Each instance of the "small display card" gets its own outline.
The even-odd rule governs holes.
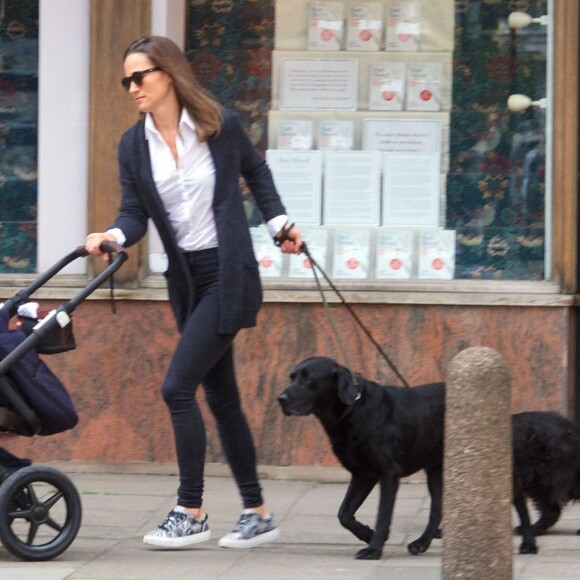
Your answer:
[[[280,109],[285,110],[295,109],[302,110],[326,110],[331,109],[356,110],[358,98],[357,94],[358,84],[358,59],[352,58],[282,58],[280,65]]]
[[[289,215],[300,224],[321,225],[322,185],[322,152],[317,150],[300,151],[266,150],[266,160],[271,170],[276,187],[283,200]]]
[[[265,226],[260,226],[251,228],[251,233],[253,248],[259,267],[260,276],[269,278],[281,276],[284,262],[283,259],[284,255],[274,243],[270,234]]]
[[[354,141],[354,121],[320,120],[318,130],[318,149],[323,150],[352,150]]]
[[[308,49],[313,50],[336,51],[341,50],[342,46],[344,30],[344,6],[343,2],[312,0],[309,6],[308,41]]]
[[[386,40],[386,51],[405,51],[410,52],[419,50],[421,33],[420,6],[419,2],[397,2],[388,4],[387,15]]]
[[[364,230],[336,230],[334,238],[333,267],[333,278],[361,279],[366,279],[369,273],[370,251],[370,233],[368,229]]]
[[[400,111],[404,109],[405,93],[405,63],[380,63],[371,64],[369,72],[369,110],[383,110]]]
[[[277,148],[283,150],[308,150],[313,148],[313,122],[306,120],[287,120],[281,122],[278,131],[278,141]]]
[[[376,249],[376,279],[410,279],[413,274],[414,241],[415,239],[413,231],[405,230],[379,230],[377,234]]]
[[[383,6],[382,2],[351,2],[348,7],[347,24],[347,50],[356,51],[380,51],[383,33]]]
[[[381,154],[377,151],[326,151],[324,156],[323,205],[323,224],[328,225],[340,225],[338,224],[377,226],[380,221],[380,200]]]
[[[419,232],[419,246],[418,275],[419,279],[443,279],[448,280],[454,278],[455,264],[455,248],[456,232],[453,230],[440,230],[438,231],[425,231]]]
[[[442,63],[417,63],[415,64],[409,64],[407,68],[407,110],[412,111],[440,111],[441,107]]]
[[[301,228],[301,232],[303,240],[307,244],[308,252],[323,271],[327,271],[327,251],[329,231],[325,229],[305,228]],[[314,280],[313,267],[308,257],[303,253],[297,255],[292,253],[289,257],[289,266],[288,275],[292,278],[308,278]]]
[[[442,131],[441,121],[420,119],[402,119],[371,118],[363,120],[363,150],[377,150],[394,153],[423,154],[435,154],[440,155],[441,151]]]

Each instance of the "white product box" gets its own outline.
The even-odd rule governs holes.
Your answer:
[[[420,50],[421,25],[420,14],[420,2],[402,2],[388,4],[386,20],[386,51],[403,51],[410,52]]]
[[[441,63],[415,63],[407,65],[407,110],[412,111],[440,111],[442,106],[441,99],[442,74],[443,68]]]
[[[405,63],[376,63],[370,65],[369,72],[369,101],[368,106],[369,110],[383,110],[400,111],[404,109],[406,80],[405,77]]]
[[[321,120],[319,124],[317,148],[321,150],[352,150],[354,142],[354,122],[346,120],[345,121],[331,120]]]
[[[418,277],[421,279],[453,279],[455,268],[455,248],[456,232],[453,230],[441,230],[439,231],[424,231],[419,233],[419,244]]]
[[[344,2],[313,0],[309,6],[308,39],[308,50],[338,51],[342,49],[344,30]]]
[[[277,148],[287,150],[308,150],[313,148],[313,122],[306,120],[287,120],[280,123],[278,131],[278,137]]]
[[[377,234],[376,249],[376,279],[408,279],[412,278],[414,265],[414,232],[409,230],[379,230]]]
[[[351,2],[348,7],[347,20],[347,42],[346,46],[347,50],[356,51],[379,51],[381,48],[383,33],[383,4],[380,2]]]

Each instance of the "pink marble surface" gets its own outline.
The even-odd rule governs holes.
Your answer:
[[[80,305],[73,316],[77,350],[44,358],[71,393],[81,420],[74,430],[49,437],[21,438],[10,441],[6,448],[39,461],[64,460],[122,462],[171,462],[175,459],[169,418],[159,389],[177,337],[167,302],[117,302],[118,312],[113,315],[107,302],[89,300]],[[565,362],[567,312],[564,308],[355,305],[358,315],[410,385],[446,379],[447,367],[455,355],[469,346],[487,346],[498,350],[506,360],[511,377],[513,411],[541,409],[562,411],[566,409],[567,373]],[[264,304],[257,328],[240,331],[235,344],[238,375],[245,410],[256,442],[259,464],[337,466],[337,462],[315,417],[284,417],[276,400],[286,383],[291,368],[302,359],[314,355],[330,356],[344,363],[342,353],[320,304]],[[345,309],[338,305],[331,310],[348,358],[348,365],[368,378],[382,383],[399,384],[397,377]],[[207,420],[208,462],[224,461],[214,422],[203,406]],[[48,301],[41,306],[49,308],[54,305]]]

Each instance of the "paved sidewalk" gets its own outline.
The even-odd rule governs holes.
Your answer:
[[[240,506],[234,483],[230,477],[211,476],[207,480],[205,506],[209,514],[213,539],[191,549],[175,552],[147,549],[142,543],[142,535],[159,523],[174,504],[177,476],[168,474],[114,473],[102,469],[80,469],[74,464],[53,465],[71,476],[81,495],[84,513],[81,529],[75,541],[63,555],[50,562],[29,563],[16,560],[0,543],[0,579],[5,580],[130,580],[176,580],[182,578],[253,580],[267,579],[318,580],[356,579],[437,580],[441,579],[442,540],[435,540],[428,553],[414,557],[406,551],[406,544],[421,533],[426,522],[429,503],[424,483],[406,482],[400,486],[391,534],[381,561],[356,561],[353,556],[363,545],[339,525],[336,514],[345,490],[345,483],[270,479],[262,479],[267,501],[281,529],[281,539],[251,550],[230,550],[217,547],[217,539],[229,531],[239,516]],[[580,526],[580,506],[568,506],[554,532],[539,539],[540,554],[533,556],[517,555],[518,538],[514,538],[514,580],[575,580],[580,578],[580,537],[574,534]],[[377,499],[376,491],[359,511],[360,519],[373,525]]]

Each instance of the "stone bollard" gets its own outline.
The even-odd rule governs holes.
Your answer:
[[[446,394],[443,513],[443,537],[442,580],[448,580],[512,580],[512,453],[510,379],[504,359],[495,349],[483,347],[471,347],[457,354],[449,365]]]

